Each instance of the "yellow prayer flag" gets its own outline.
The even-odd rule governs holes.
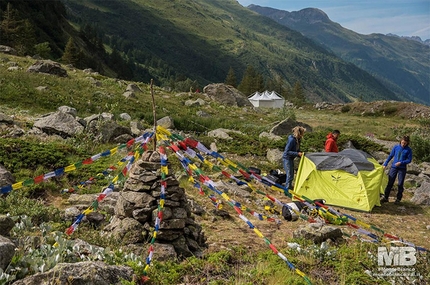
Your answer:
[[[285,192],[283,190],[273,185],[269,188],[271,188],[273,190],[281,192]]]
[[[256,234],[260,237],[263,238],[264,237],[262,233],[256,228],[253,229]]]
[[[368,228],[372,227],[370,225],[359,220],[354,221],[357,222],[355,223],[362,226],[363,227]]]
[[[19,189],[23,187],[23,182],[17,182],[19,183],[12,184],[12,189],[15,190]]]
[[[76,166],[74,165],[70,165],[66,167],[65,168],[65,172],[68,172],[76,170]]]
[[[235,168],[237,168],[237,164],[233,163],[232,161],[227,158],[225,158],[225,162],[229,164]]]
[[[119,147],[116,147],[110,150],[111,155],[113,155],[117,152],[118,148]]]
[[[157,125],[156,132],[158,134],[163,134],[168,136],[172,136],[171,135],[170,131],[169,131],[163,127],[159,125]]]
[[[88,208],[82,212],[84,213],[82,214],[86,215],[94,211],[90,208]]]
[[[298,269],[296,268],[295,270],[297,274],[301,276],[301,277],[305,277],[306,274]]]
[[[169,173],[168,168],[168,166],[161,166],[161,172],[167,175]]]

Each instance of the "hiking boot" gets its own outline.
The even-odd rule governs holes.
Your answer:
[[[380,199],[380,203],[384,203],[388,202],[388,199],[384,197],[383,197]]]
[[[400,204],[400,200],[396,199],[398,200],[395,200],[394,204]]]

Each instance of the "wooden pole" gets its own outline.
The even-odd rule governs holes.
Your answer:
[[[150,83],[150,87],[152,99],[153,118],[153,129],[154,133],[153,140],[154,144],[153,145],[153,151],[156,151],[156,146],[157,142],[156,135],[157,122],[156,115],[156,109],[154,93],[153,86],[153,79],[151,79]]]

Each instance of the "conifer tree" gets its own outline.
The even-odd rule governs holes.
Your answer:
[[[20,23],[18,15],[18,11],[14,9],[10,3],[8,3],[6,7],[6,9],[3,13],[3,19],[0,24],[0,35],[1,33],[0,42],[1,44],[10,46],[14,46],[14,44],[19,27]]]
[[[236,88],[237,86],[237,79],[233,68],[231,66],[228,72],[227,76],[225,80],[225,84],[230,85]]]
[[[6,45],[10,46],[16,49],[18,55],[32,54],[34,50],[34,46],[36,43],[36,38],[34,29],[32,24],[29,19],[22,20],[19,14],[19,10],[14,9],[10,3],[7,3],[6,9],[3,13],[3,19],[0,24],[0,43]]]
[[[49,42],[45,42],[37,44],[34,47],[36,55],[37,54],[43,58],[49,58],[51,51],[51,49],[49,45]]]
[[[63,61],[66,63],[71,64],[76,67],[78,67],[79,62],[80,58],[80,52],[76,45],[75,44],[74,39],[71,37],[70,37],[66,45],[64,53],[62,57],[62,61]]]
[[[22,21],[18,28],[16,35],[14,46],[17,51],[19,55],[29,55],[27,54],[33,55],[34,53],[34,48],[36,44],[36,38],[34,29],[32,24],[29,20],[25,19],[27,20]]]
[[[304,104],[306,100],[303,88],[300,82],[301,81],[296,81],[293,92],[293,102],[294,104],[299,106]]]
[[[255,78],[254,81],[254,88],[255,90],[260,92],[264,91],[265,88],[264,79],[262,75],[263,74],[257,73]]]
[[[253,93],[258,90],[255,88],[256,72],[253,66],[252,65],[248,65],[246,70],[240,83],[238,87],[238,90],[247,95],[249,95]]]

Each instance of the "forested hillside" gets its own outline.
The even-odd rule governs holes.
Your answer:
[[[157,85],[180,91],[201,89],[208,83],[228,81],[246,95],[267,89],[276,91],[288,99],[299,101],[297,97],[303,95],[304,99],[310,102],[320,101],[345,102],[360,100],[369,101],[385,99],[398,100],[397,96],[371,75],[352,64],[344,61],[298,33],[244,8],[235,1],[211,1],[207,0],[191,1],[95,1],[66,0],[62,2],[49,0],[50,6],[44,1],[20,1],[2,2],[2,33],[15,34],[14,28],[24,31],[26,26],[34,31],[36,42],[25,49],[20,49],[20,41],[2,37],[1,44],[11,44],[22,55],[32,55],[37,53],[43,57],[70,63],[79,68],[90,67],[105,75],[145,82],[153,78]],[[38,36],[44,34],[48,37]]]

